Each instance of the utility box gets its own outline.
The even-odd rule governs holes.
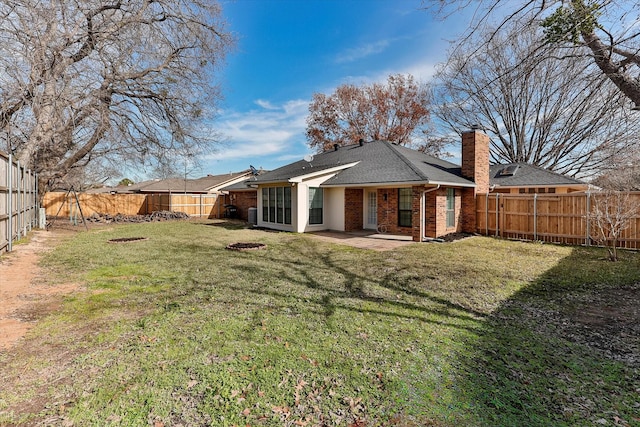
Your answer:
[[[248,209],[248,221],[250,224],[257,225],[257,208],[253,207],[249,208]]]

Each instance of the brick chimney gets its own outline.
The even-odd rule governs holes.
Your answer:
[[[462,163],[461,172],[463,177],[475,182],[476,186],[475,193],[487,193],[489,190],[489,137],[483,132],[477,129],[473,129],[462,134]]]
[[[476,193],[489,193],[489,137],[483,132],[475,128],[471,128],[473,129],[462,134],[462,162],[461,173],[463,177],[473,181],[476,185],[475,189],[471,188],[462,188],[460,225],[463,232],[473,233],[477,232],[476,216]]]

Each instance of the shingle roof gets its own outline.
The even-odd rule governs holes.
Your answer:
[[[216,175],[209,175],[195,179],[173,178],[158,180],[149,180],[126,186],[115,187],[108,190],[120,193],[164,193],[166,192],[179,193],[185,192],[190,193],[206,193],[234,179],[248,175],[249,171],[245,171]]]
[[[490,185],[507,187],[548,186],[586,186],[587,184],[579,180],[562,175],[534,165],[523,163],[513,163],[509,164],[496,164],[490,166]],[[504,175],[500,172],[508,167],[517,167],[513,175]]]
[[[335,176],[324,182],[321,186],[349,186],[373,184],[414,183],[443,183],[452,185],[473,186],[473,182],[461,177],[460,166],[408,148],[400,146],[384,141],[372,141],[362,145],[358,144],[340,147],[334,151],[329,151],[315,155],[311,162],[302,160],[289,164],[258,177],[254,182],[258,184],[262,183],[281,182],[297,177],[354,163],[358,163],[341,171]]]

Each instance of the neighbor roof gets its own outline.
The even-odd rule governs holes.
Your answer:
[[[289,164],[258,177],[253,183],[258,184],[273,183],[287,181],[297,177],[341,167],[346,167],[335,176],[324,182],[321,186],[349,186],[379,184],[408,183],[420,183],[443,184],[465,186],[475,186],[473,182],[462,177],[460,166],[415,150],[404,147],[385,141],[374,141],[366,143],[344,146],[315,155],[310,162],[302,160]]]
[[[547,187],[554,186],[587,186],[587,184],[576,179],[562,175],[534,165],[523,163],[513,163],[509,164],[496,164],[490,166],[490,185],[495,185],[501,187],[524,187],[543,186]]]
[[[239,172],[216,175],[209,175],[195,179],[173,178],[158,180],[149,180],[126,186],[120,186],[107,189],[101,189],[102,192],[133,193],[163,193],[167,192],[178,193],[207,193],[213,190],[217,190],[221,187],[234,180],[249,175],[249,170]]]

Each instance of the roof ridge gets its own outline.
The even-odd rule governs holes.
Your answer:
[[[425,180],[429,181],[429,177],[425,175],[417,168],[415,166],[406,156],[394,147],[401,147],[388,141],[379,141],[382,142],[399,158],[415,173],[421,178]]]

